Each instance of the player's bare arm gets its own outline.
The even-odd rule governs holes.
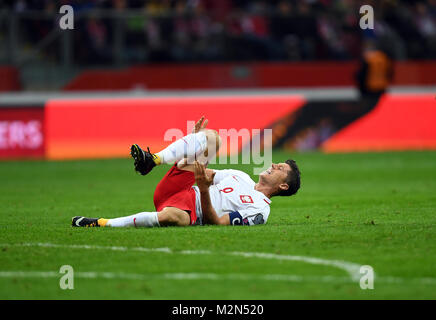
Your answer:
[[[203,214],[204,223],[208,224],[223,225],[229,225],[230,223],[229,215],[227,214],[221,217],[218,216],[215,210],[212,205],[209,192],[209,188],[213,181],[215,174],[216,173],[212,171],[211,175],[206,172],[205,166],[196,161],[194,164],[194,169],[195,179],[198,187],[200,191],[201,199],[201,206]]]

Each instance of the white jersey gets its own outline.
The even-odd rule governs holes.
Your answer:
[[[253,225],[266,223],[270,212],[270,206],[271,200],[262,193],[254,189],[255,183],[248,174],[238,170],[214,170],[215,174],[213,184],[209,188],[209,192],[212,206],[219,217],[229,214],[231,225]],[[197,217],[200,218],[200,223],[202,223],[203,217],[201,206],[200,193],[198,187],[194,186],[196,193],[196,209]]]

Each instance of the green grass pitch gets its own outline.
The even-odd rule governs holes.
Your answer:
[[[290,157],[296,159],[302,173],[302,187],[296,196],[289,198],[273,198],[268,224],[254,227],[209,226],[177,228],[124,229],[112,228],[71,228],[70,220],[73,215],[108,218],[154,210],[152,197],[155,186],[169,167],[158,167],[145,177],[135,174],[131,159],[56,162],[34,161],[0,162],[0,299],[436,299],[436,152],[413,152],[334,154],[310,153],[293,154],[274,152],[273,161],[282,161]],[[280,256],[299,256],[341,261],[372,266],[376,274],[374,289],[362,290],[358,281],[351,281],[347,272],[335,266],[299,261],[241,256],[231,252],[271,253]],[[74,280],[74,290],[62,290],[59,286],[61,265],[71,265],[77,275]],[[252,174],[252,167],[247,165],[215,166],[215,168],[233,167]],[[143,248],[169,248],[172,252],[137,250]],[[123,250],[104,248],[113,246],[127,248]],[[183,254],[183,250],[193,250],[192,254]],[[200,249],[210,251],[201,255]]]

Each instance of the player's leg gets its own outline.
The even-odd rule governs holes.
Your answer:
[[[78,216],[72,218],[72,226],[75,227],[125,227],[150,227],[159,226],[158,217],[158,212],[142,212],[133,215],[110,219],[100,218],[90,218]]]
[[[160,226],[189,226],[191,221],[190,219],[190,215],[186,211],[179,209],[175,207],[166,207],[158,214],[158,218]]]
[[[208,147],[208,129],[204,129],[196,133],[192,133],[172,143],[167,147],[159,152],[152,154],[148,149],[147,151],[143,150],[136,144],[131,146],[131,154],[134,159],[135,170],[143,175],[144,175],[151,171],[154,166],[162,164],[173,164],[185,158],[194,159],[198,156],[204,154]]]
[[[143,212],[128,216],[111,219],[78,217],[73,217],[72,226],[77,227],[148,227],[171,226],[186,226],[190,225],[190,216],[186,211],[173,207],[167,207],[159,212]]]
[[[207,152],[208,146],[208,137],[213,130],[207,129],[203,129],[198,132],[189,134],[171,144],[163,150],[155,154],[157,158],[155,162],[158,164],[173,164],[185,158],[194,159],[204,154],[204,152]]]
[[[216,156],[222,144],[222,140],[217,131],[209,129],[203,129],[199,132],[204,132],[207,142],[207,147],[199,154],[194,157],[190,156],[184,158],[177,163],[177,167],[180,169],[193,172],[194,168],[193,162],[196,160],[203,164],[207,165],[212,158]]]
[[[112,219],[107,219],[107,221],[99,221],[99,226],[120,227],[147,227],[170,226],[188,226],[190,223],[190,217],[187,212],[177,208],[173,207],[167,207],[158,212],[143,212],[130,216]]]

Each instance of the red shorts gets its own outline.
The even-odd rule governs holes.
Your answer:
[[[155,207],[158,212],[167,207],[174,207],[186,211],[190,214],[191,225],[195,224],[197,220],[196,209],[196,197],[194,189],[191,187],[194,185],[195,181],[194,173],[189,171],[178,169],[176,163],[166,174],[159,183],[156,188],[154,194],[154,203]]]

